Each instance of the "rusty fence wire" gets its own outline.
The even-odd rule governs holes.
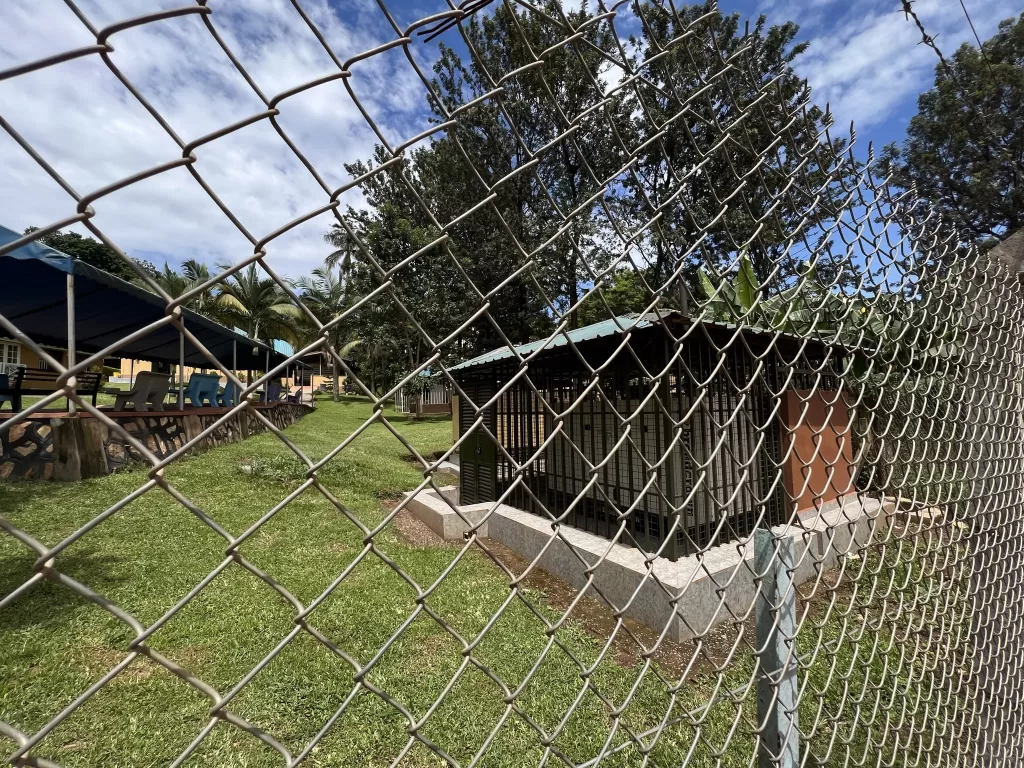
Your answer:
[[[114,250],[164,306],[161,319],[67,362],[0,310],[0,331],[55,371],[52,392],[0,421],[4,445],[67,397],[75,419],[97,421],[137,462],[70,512],[31,481],[9,482],[0,496],[4,567],[0,603],[0,749],[9,765],[79,765],[110,749],[109,764],[366,765],[1016,765],[1022,757],[1022,377],[1021,288],[999,249],[982,255],[911,190],[893,187],[886,167],[834,129],[760,29],[728,30],[715,7],[600,0],[584,11],[553,2],[463,0],[402,26],[383,0],[374,11],[382,43],[343,59],[302,1],[281,4],[335,65],[317,78],[265,92],[223,31],[228,4],[203,0],[97,27],[79,2],[65,1],[93,42],[0,72],[0,82],[100,61],[178,151],[100,189],[77,191],[19,129],[19,104],[0,104],[0,127],[65,194],[67,214],[0,247],[0,277],[12,252],[75,224]],[[81,377],[125,346],[170,327],[241,395],[200,430],[169,446],[148,442],[79,390]],[[180,168],[192,176],[195,199],[226,217],[252,248],[174,297],[110,238],[94,203]],[[245,81],[263,109],[201,136],[181,136],[119,65],[118,38],[187,21]],[[252,379],[205,348],[181,309],[251,267],[274,283],[313,334],[284,361]],[[290,220],[247,227],[203,171],[222,139],[257,124],[269,125],[322,193],[322,203]],[[314,355],[344,375],[366,419],[315,450],[256,403],[255,393]],[[337,85],[375,136],[376,153],[335,188],[283,125],[293,98]],[[328,317],[274,261],[281,238],[313,221],[340,234],[358,265],[345,281],[344,307]],[[283,447],[284,464],[300,467],[276,500],[258,482],[259,448],[250,449],[251,494],[222,499],[197,447],[242,417]],[[421,82],[431,117],[398,140],[378,126],[358,84],[385,55]],[[372,434],[403,450],[423,479],[372,513],[351,500],[356,474],[375,471],[351,458]],[[454,435],[443,452],[422,451],[404,413],[424,374],[456,401]],[[374,316],[402,329],[400,372],[382,387],[342,329]],[[351,532],[342,557],[304,546],[314,498]],[[73,613],[88,605],[110,617],[105,654],[84,655]],[[152,595],[144,610],[113,576],[144,585],[156,571],[179,574],[173,593]],[[395,532],[411,516],[431,520],[446,544],[405,545]],[[121,524],[163,504],[151,540],[116,540]],[[219,540],[217,561],[197,575],[188,542],[207,536]],[[442,39],[465,69],[431,69],[426,52]],[[89,682],[68,684],[66,665],[84,664]],[[315,590],[290,584],[301,571],[322,577]],[[177,718],[171,690],[202,717]],[[47,506],[48,524],[28,513],[30,497]],[[321,398],[303,422],[338,407]],[[431,306],[438,283],[458,294]]]

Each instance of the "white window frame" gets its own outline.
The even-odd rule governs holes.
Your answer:
[[[21,343],[4,339],[0,341],[0,373],[6,373],[21,365],[21,357],[20,353],[21,347]],[[13,361],[8,357],[12,348],[15,352]]]

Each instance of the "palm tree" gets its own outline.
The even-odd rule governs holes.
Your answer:
[[[251,338],[272,344],[275,339],[284,339],[290,336],[295,322],[302,318],[302,312],[274,280],[260,275],[255,264],[250,264],[247,268],[232,275],[221,282],[215,300],[218,312],[229,322],[239,326]],[[218,269],[229,269],[230,266],[219,264]]]
[[[324,269],[331,270],[338,266],[340,272],[341,282],[345,283],[355,264],[355,258],[358,248],[356,241],[340,223],[334,222],[330,230],[324,235],[324,240],[336,248],[325,260]]]
[[[211,274],[208,266],[193,259],[182,262],[182,271],[178,272],[165,262],[163,270],[156,273],[154,277],[155,282],[172,298],[177,298],[210,280]],[[222,308],[218,303],[218,290],[216,284],[208,287],[184,303],[186,307],[217,321],[230,323],[229,319],[224,318]],[[138,279],[137,284],[148,290],[150,286]]]
[[[342,272],[335,273],[329,256],[323,266],[313,270],[312,274],[291,282],[299,292],[304,304],[320,322],[326,324],[344,312],[347,307],[346,290]],[[339,324],[332,327],[328,336],[329,343],[335,352],[340,355],[344,340],[344,328]],[[336,402],[339,398],[340,376],[337,361],[332,358],[333,390],[333,398]]]
[[[188,307],[215,320],[221,320],[222,308],[218,303],[218,290],[216,285],[206,288],[187,302]],[[188,282],[188,290],[208,282],[212,277],[208,266],[194,259],[189,259],[182,262],[182,274]]]
[[[171,298],[177,298],[187,291],[189,287],[187,278],[171,268],[169,264],[165,262],[163,270],[156,273],[153,279]],[[135,283],[149,290],[148,286],[140,279],[136,279]]]

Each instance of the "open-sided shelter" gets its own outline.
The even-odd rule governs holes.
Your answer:
[[[212,368],[214,363],[170,322],[154,325],[166,319],[166,306],[162,297],[38,242],[31,242],[0,256],[0,313],[39,346],[89,353],[109,349],[107,356],[196,368]],[[236,370],[268,371],[285,362],[286,356],[264,343],[245,336],[187,308],[181,310],[185,327],[221,364]],[[0,226],[0,247],[18,240],[19,234]],[[25,350],[17,357],[24,366],[30,362],[23,358]],[[183,404],[183,393],[179,389],[179,404]],[[71,362],[66,356],[61,362]]]

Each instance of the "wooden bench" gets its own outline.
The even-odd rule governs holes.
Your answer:
[[[22,411],[22,395],[49,395],[58,389],[57,381],[58,375],[56,371],[33,369],[19,367],[12,373],[8,373],[8,386],[0,388],[0,395],[9,396],[14,413]],[[77,374],[75,392],[80,395],[90,396],[95,407],[103,376],[98,372],[85,371]]]

